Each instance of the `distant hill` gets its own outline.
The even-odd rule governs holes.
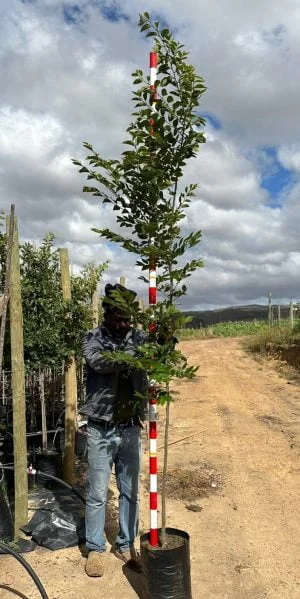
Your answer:
[[[260,305],[254,304],[252,305],[230,307],[213,310],[195,311],[188,311],[184,312],[185,316],[192,316],[192,321],[186,326],[189,328],[197,328],[204,327],[223,322],[228,322],[262,320],[268,320],[268,305]],[[281,305],[280,310],[281,318],[287,318],[289,315],[289,306],[285,306]],[[273,304],[272,308],[273,314],[273,318],[277,320],[278,312],[278,306]]]

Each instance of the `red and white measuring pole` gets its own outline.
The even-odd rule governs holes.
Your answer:
[[[155,381],[150,381],[149,394],[149,462],[150,484],[150,529],[149,542],[151,546],[158,546],[158,517],[157,513],[158,509],[157,476],[157,394]],[[152,136],[154,132],[155,120],[156,102],[158,98],[155,84],[157,77],[157,61],[158,57],[156,52],[150,52],[150,86],[151,94],[152,114],[149,121],[150,127],[150,133]],[[155,257],[151,256],[149,262],[149,307],[155,307],[157,300],[156,265]],[[154,321],[149,326],[150,339],[156,332],[156,325]]]

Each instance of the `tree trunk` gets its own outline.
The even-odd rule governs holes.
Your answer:
[[[166,419],[165,423],[164,446],[164,459],[163,464],[162,487],[162,495],[161,493],[162,501],[162,516],[161,539],[161,544],[163,548],[166,543],[166,486],[167,480],[168,458],[168,442],[169,436],[170,414],[170,404],[171,403],[167,402],[166,407]],[[167,385],[167,392],[169,395],[169,385]]]
[[[47,451],[47,419],[46,410],[45,395],[44,376],[44,372],[41,370],[39,370],[39,388],[41,408],[42,430],[42,447],[43,451]]]

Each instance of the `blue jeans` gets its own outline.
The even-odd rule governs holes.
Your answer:
[[[86,545],[89,550],[101,552],[106,551],[105,522],[105,515],[109,482],[113,464],[115,465],[116,480],[119,492],[119,530],[115,545],[122,552],[127,551],[133,544],[138,532],[139,491],[139,479],[141,456],[141,443],[140,426],[123,427],[113,426],[106,429],[95,423],[91,423],[88,427],[88,494],[86,508]]]

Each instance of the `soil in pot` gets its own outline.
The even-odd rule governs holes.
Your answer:
[[[180,547],[183,545],[185,541],[184,538],[176,536],[177,535],[167,534],[166,537],[166,542],[164,546],[161,545],[161,538],[159,539],[160,545],[156,547],[155,548],[156,551],[166,551]],[[144,545],[149,549],[153,549],[153,545],[152,547],[148,539],[144,541]]]
[[[189,540],[189,535],[183,531],[171,528],[166,528],[166,537],[167,541],[164,547],[160,546],[154,547],[149,544],[149,534],[141,535],[141,556],[143,568],[145,576],[147,590],[149,599],[192,599],[191,590],[190,563]]]

